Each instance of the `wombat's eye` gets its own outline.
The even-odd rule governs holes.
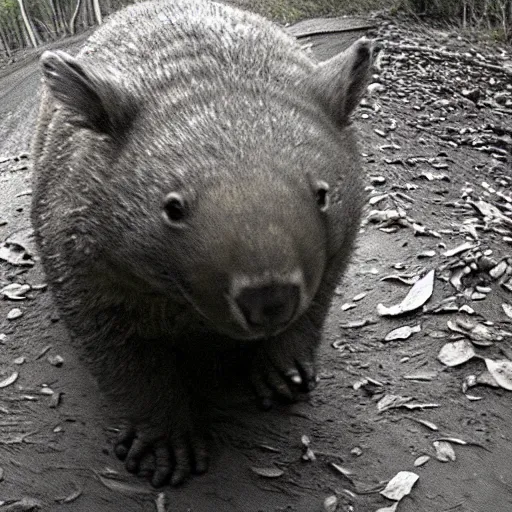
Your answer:
[[[318,205],[321,211],[327,210],[329,203],[329,186],[326,182],[322,181],[317,181],[315,185],[315,189],[316,199]]]
[[[185,200],[180,194],[175,192],[171,192],[165,197],[163,205],[163,210],[162,214],[165,221],[169,224],[173,226],[179,225],[181,223],[186,219],[188,212],[188,208],[187,204]]]

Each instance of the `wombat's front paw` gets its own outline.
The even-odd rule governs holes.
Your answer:
[[[300,344],[294,343],[290,340],[276,338],[264,341],[258,350],[253,363],[251,378],[256,394],[264,408],[270,408],[273,396],[290,401],[296,401],[298,391],[308,392],[314,389],[318,381],[315,364],[315,344],[304,343]]]
[[[196,433],[191,429],[173,427],[170,433],[159,426],[151,426],[147,424],[126,427],[120,434],[115,445],[115,453],[121,460],[125,460],[125,467],[130,472],[150,476],[151,484],[155,487],[160,487],[170,479],[171,485],[178,485],[184,482],[191,472],[198,474],[204,473],[208,466],[208,455],[204,438]]]

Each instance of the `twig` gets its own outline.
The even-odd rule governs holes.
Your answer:
[[[383,41],[382,43],[384,48],[397,48],[398,50],[407,51],[430,54],[448,59],[457,60],[461,60],[467,63],[494,71],[504,73],[512,77],[512,68],[505,67],[500,65],[483,62],[469,56],[459,53],[434,48],[396,43],[389,41]]]

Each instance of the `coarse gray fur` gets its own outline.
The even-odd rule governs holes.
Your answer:
[[[42,58],[44,81],[39,118],[33,144],[34,186],[32,220],[43,265],[62,316],[102,389],[128,425],[115,450],[131,471],[137,471],[153,456],[153,484],[160,485],[171,475],[173,484],[181,482],[191,470],[205,471],[207,454],[193,401],[180,370],[179,354],[196,344],[218,348],[254,342],[257,347],[251,380],[258,396],[266,403],[274,394],[292,399],[298,389],[311,390],[316,381],[315,354],[331,298],[350,257],[364,199],[359,153],[349,117],[364,91],[372,60],[372,42],[362,39],[342,54],[320,65],[313,62],[290,36],[261,17],[205,0],[163,0],[135,4],[114,15],[96,31],[75,59],[62,52],[45,52]],[[269,303],[285,313],[277,319]]]

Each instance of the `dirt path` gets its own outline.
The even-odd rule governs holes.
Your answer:
[[[485,64],[506,68],[512,56],[496,49],[478,48],[454,35],[384,22],[378,30],[385,47],[381,73],[356,117],[371,191],[369,218],[392,217],[386,222],[365,224],[355,261],[333,304],[321,353],[321,384],[308,401],[262,414],[243,391],[218,405],[213,418],[212,463],[209,473],[177,489],[152,490],[144,481],[128,475],[111,452],[112,422],[90,376],[75,358],[47,291],[37,288],[44,280],[39,264],[30,265],[30,257],[20,260],[15,241],[33,253],[28,220],[30,182],[25,153],[36,101],[37,76],[31,64],[0,82],[0,213],[2,242],[18,264],[0,261],[0,282],[32,285],[24,300],[0,302],[0,452],[0,510],[91,511],[265,512],[278,511],[314,512],[324,510],[324,499],[336,496],[338,511],[375,512],[394,503],[378,493],[398,471],[411,471],[420,476],[410,494],[398,504],[398,512],[510,512],[512,508],[512,394],[502,388],[482,386],[461,391],[466,377],[483,373],[485,361],[475,358],[457,367],[447,367],[436,358],[442,346],[453,340],[471,340],[477,353],[495,360],[512,359],[511,322],[501,304],[512,304],[511,278],[493,278],[497,264],[511,268],[512,204],[502,197],[512,192],[512,174],[510,164],[512,99],[507,72],[495,71]],[[378,316],[377,304],[391,305],[400,302],[411,286],[381,279],[391,274],[421,275],[435,268],[434,293],[425,310],[396,318]],[[433,442],[450,437],[456,460],[438,461]],[[404,325],[422,327],[408,339],[384,342],[387,332]],[[378,410],[393,395],[412,399],[408,403],[427,407]],[[257,475],[257,468],[282,469],[282,475],[270,479]],[[452,257],[443,253],[466,242],[472,247]],[[470,269],[457,290],[457,271],[466,265]],[[424,48],[430,45],[453,56],[440,57]],[[19,307],[23,316],[9,320],[11,309]],[[423,466],[413,465],[422,454],[431,457]],[[491,291],[474,297],[477,285]],[[476,312],[469,316],[463,305],[470,306]],[[302,436],[310,438],[309,453]]]

